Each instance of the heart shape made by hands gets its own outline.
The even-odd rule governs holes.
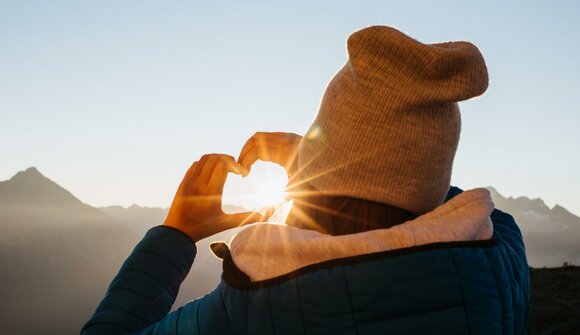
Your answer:
[[[229,173],[226,180],[222,197],[222,208],[224,212],[229,214],[250,211],[258,211],[264,213],[267,208],[274,206],[276,210],[272,216],[270,221],[285,221],[284,213],[288,211],[291,207],[291,201],[286,201],[284,197],[284,192],[288,179],[284,168],[276,164],[268,162],[258,161],[252,165],[250,173],[245,177],[233,173]]]

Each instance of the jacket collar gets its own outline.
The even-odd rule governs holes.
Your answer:
[[[286,274],[306,266],[335,259],[406,248],[441,242],[472,241],[491,239],[493,231],[490,215],[494,205],[487,189],[480,188],[463,192],[430,212],[415,219],[387,229],[380,229],[347,235],[333,236],[280,224],[264,223],[256,224],[245,229],[236,235],[230,243],[231,257],[236,266],[254,281],[266,280]]]

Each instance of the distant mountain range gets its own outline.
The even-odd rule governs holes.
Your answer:
[[[126,208],[118,206],[95,208],[83,203],[62,187],[45,177],[34,167],[16,174],[9,180],[0,182],[0,285],[2,292],[0,303],[0,323],[3,334],[78,334],[83,322],[87,320],[104,294],[109,283],[130,251],[149,228],[163,223],[168,209],[133,206]],[[490,186],[493,199],[497,207],[513,215],[521,228],[526,242],[529,264],[535,267],[560,266],[565,262],[580,264],[580,219],[559,205],[549,209],[541,199],[505,198]],[[220,279],[221,262],[209,253],[210,241],[229,240],[238,230],[234,229],[211,237],[198,243],[198,255],[189,276],[183,284],[175,306],[179,306],[213,289]],[[244,210],[239,208],[229,207],[224,209],[229,212]],[[284,213],[277,213],[279,219],[284,217]]]
[[[525,197],[505,197],[492,187],[488,187],[496,207],[513,215],[522,231],[526,247],[526,252],[530,266],[535,267],[552,267],[561,266],[565,263],[580,265],[580,218],[559,205],[550,208],[540,199],[532,199]]]

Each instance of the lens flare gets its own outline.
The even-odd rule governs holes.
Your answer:
[[[238,175],[233,174],[229,174],[225,184],[222,198],[223,210],[227,213],[238,212],[246,210],[260,210],[285,203],[285,188],[288,181],[287,175],[284,169],[276,164],[259,161],[252,166],[250,174],[244,178]]]

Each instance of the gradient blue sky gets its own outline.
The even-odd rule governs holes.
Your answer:
[[[372,24],[392,24],[422,42],[468,39],[480,47],[486,59],[491,79],[489,91],[482,97],[462,104],[463,130],[452,181],[463,188],[492,185],[505,195],[541,197],[550,205],[560,204],[580,215],[579,191],[580,151],[578,93],[580,89],[580,4],[576,1],[395,1],[42,1],[1,1],[0,6],[0,181],[32,165],[91,205],[129,204],[167,207],[181,178],[190,163],[205,152],[225,152],[236,156],[247,137],[259,130],[304,133],[314,117],[326,83],[346,60],[345,41],[350,32]]]

